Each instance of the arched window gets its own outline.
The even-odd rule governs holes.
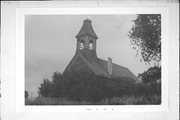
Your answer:
[[[80,45],[80,50],[84,49],[84,42],[85,41],[81,40]]]
[[[93,44],[92,39],[89,43],[89,50],[93,50]]]

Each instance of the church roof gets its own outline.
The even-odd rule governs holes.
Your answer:
[[[108,72],[108,65],[107,67],[108,62],[104,60],[97,58],[97,57],[93,51],[88,51],[88,48],[87,50],[79,51],[78,50],[75,56],[77,57],[77,56],[81,58],[84,62],[91,70],[92,71],[96,74],[98,75],[102,75],[108,77],[110,77],[111,76]],[[126,68],[113,63],[112,64],[112,77],[113,76],[116,77],[129,77],[134,79],[137,80],[136,76],[128,69]],[[77,60],[73,59],[76,57],[74,57],[71,61],[69,65],[67,66],[69,67],[73,66],[73,62]],[[80,64],[79,66],[81,66]]]
[[[128,68],[124,67],[121,66],[114,63],[112,63],[112,75],[116,77],[130,77],[134,79],[138,79],[136,77]],[[107,66],[108,62],[104,60],[98,58],[99,60],[99,62],[103,67],[106,71],[108,71],[108,67]]]
[[[89,35],[95,38],[96,40],[98,38],[96,34],[93,29],[91,22],[91,20],[87,19],[86,20],[85,19],[82,27],[79,32],[76,36],[76,38],[78,38],[84,35]]]
[[[109,76],[108,73],[99,62],[99,60],[93,51],[88,51],[88,48],[87,50],[79,51],[76,52],[82,57],[82,58],[89,66],[93,72],[99,75]]]

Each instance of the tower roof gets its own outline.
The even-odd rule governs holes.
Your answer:
[[[85,35],[89,35],[95,38],[96,40],[98,38],[96,34],[93,29],[91,22],[91,20],[89,19],[85,19],[83,23],[83,25],[81,29],[77,35],[76,34],[76,38],[78,38]]]

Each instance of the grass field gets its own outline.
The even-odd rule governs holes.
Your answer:
[[[161,103],[161,96],[153,95],[155,96],[152,96],[148,98],[145,96],[141,96],[137,97],[133,96],[115,97],[109,99],[105,99],[97,102],[81,101],[74,101],[63,98],[50,98],[40,97],[33,99],[35,100],[26,99],[25,104],[28,105],[156,105]]]

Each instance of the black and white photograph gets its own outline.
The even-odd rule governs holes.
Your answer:
[[[123,15],[117,14],[119,15],[26,15],[25,18],[25,104],[28,105],[160,105],[161,103],[161,14],[133,14]]]
[[[166,2],[158,1],[160,2],[150,1],[131,2],[91,1],[44,1],[3,1],[1,5],[1,69],[1,89],[0,100],[1,114],[0,119],[5,120],[68,120],[85,120],[83,119],[93,120],[179,120],[179,15],[179,6],[175,3],[170,1]]]

